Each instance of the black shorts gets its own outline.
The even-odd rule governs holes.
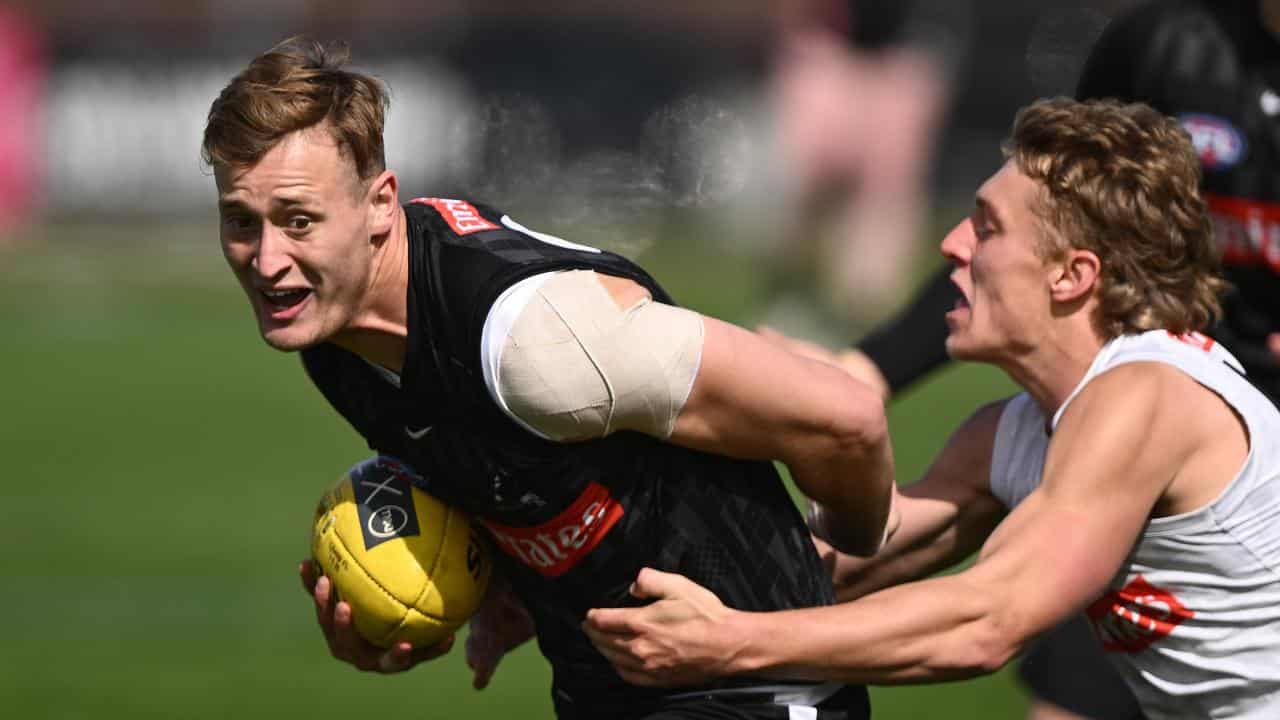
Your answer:
[[[1143,717],[1136,699],[1104,653],[1083,616],[1077,616],[1041,636],[1030,648],[1019,665],[1018,675],[1034,697],[1093,720],[1139,720]]]
[[[679,693],[642,708],[612,706],[607,702],[576,703],[560,693],[555,694],[557,720],[599,720],[603,718],[622,720],[793,720],[800,717],[810,720],[870,720],[869,696],[863,686],[844,686],[820,701],[812,704],[789,704],[777,697],[776,687],[754,689],[750,688],[700,693]]]

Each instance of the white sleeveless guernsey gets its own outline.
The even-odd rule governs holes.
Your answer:
[[[1219,345],[1199,334],[1176,337],[1162,330],[1117,338],[1104,346],[1077,387],[1054,416],[1050,427],[1056,427],[1067,405],[1095,377],[1113,367],[1138,360],[1171,364],[1223,398],[1243,419],[1249,434],[1249,453],[1242,467],[1219,497],[1206,506],[1187,514],[1151,519],[1107,591],[1086,610],[1096,636],[1137,697],[1148,720],[1171,718],[1236,718],[1254,720],[1280,720],[1280,412],[1244,378],[1238,361]],[[1017,504],[1040,484],[1049,441],[1044,414],[1025,392],[1009,400],[1000,418],[992,456],[991,490],[1009,508]]]

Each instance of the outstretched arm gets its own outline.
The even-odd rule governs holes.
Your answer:
[[[964,678],[993,671],[1009,660],[1031,638],[1075,612],[1100,593],[1122,563],[1157,502],[1201,438],[1183,426],[1165,373],[1134,363],[1095,378],[1070,407],[1051,442],[1042,484],[1002,522],[987,542],[978,563],[961,573],[893,587],[844,605],[770,613],[747,613],[725,608],[712,594],[680,577],[646,570],[637,581],[636,593],[657,600],[642,608],[591,610],[584,629],[627,681],[640,684],[685,684],[737,673],[871,683],[922,682]]]

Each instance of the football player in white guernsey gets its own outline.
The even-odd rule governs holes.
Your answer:
[[[1005,148],[1006,164],[978,190],[974,211],[941,242],[963,299],[947,314],[949,354],[1001,366],[1026,392],[980,409],[958,429],[922,480],[903,489],[895,500],[902,524],[883,550],[869,561],[838,555],[836,578],[867,596],[839,606],[773,613],[741,613],[681,576],[642,570],[632,593],[652,602],[641,608],[592,610],[586,625],[594,643],[631,683],[678,684],[738,673],[870,683],[931,682],[976,676],[1000,669],[1037,635],[1082,610],[1150,718],[1280,718],[1280,412],[1248,382],[1229,352],[1198,333],[1218,313],[1218,278],[1210,227],[1197,189],[1197,157],[1176,123],[1145,106],[1059,100],[1037,102],[1019,113]],[[897,584],[929,575],[981,549],[976,563],[956,574]]]

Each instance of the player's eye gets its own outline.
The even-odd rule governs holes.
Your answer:
[[[304,215],[295,215],[288,219],[288,226],[290,230],[297,232],[302,232],[311,228],[313,221],[311,217]]]
[[[225,216],[223,222],[226,228],[231,231],[237,233],[242,233],[251,230],[255,225],[254,221],[250,216],[239,214]]]

